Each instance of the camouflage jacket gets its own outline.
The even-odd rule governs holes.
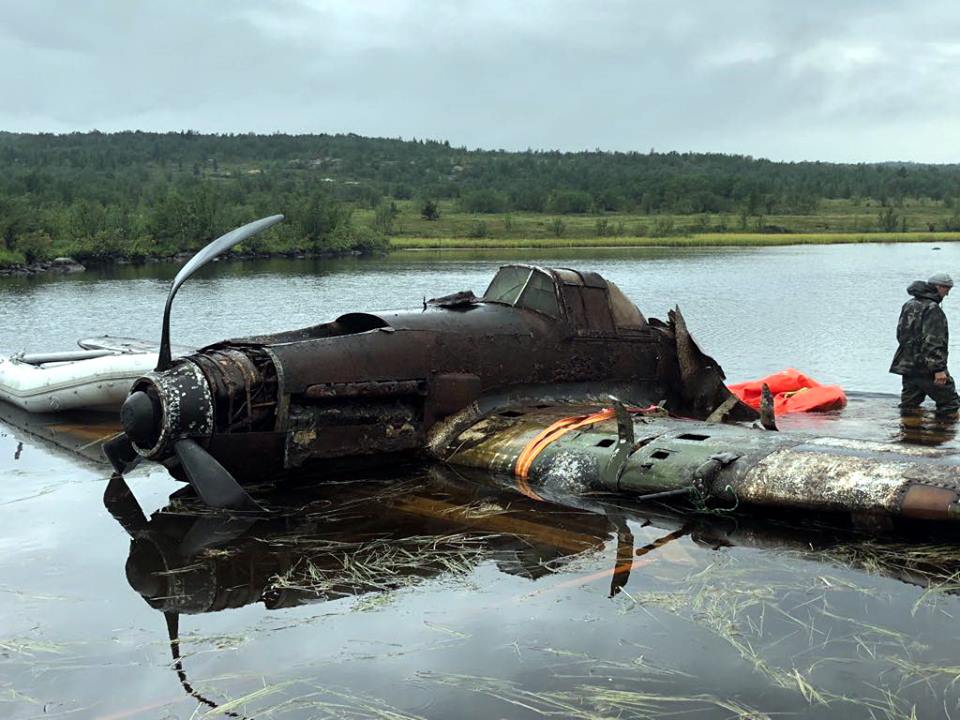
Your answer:
[[[913,297],[903,305],[897,327],[897,339],[899,344],[889,372],[901,375],[927,375],[946,370],[948,353],[948,329],[946,316],[940,306],[941,299],[935,287],[923,281],[915,281],[907,288],[907,292]]]

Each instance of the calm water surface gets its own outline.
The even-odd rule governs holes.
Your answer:
[[[0,423],[0,718],[419,718],[874,717],[960,717],[957,636],[960,547],[947,542],[905,545],[837,535],[816,527],[720,517],[695,518],[568,497],[537,504],[492,480],[426,468],[398,467],[384,475],[328,479],[270,497],[272,516],[228,522],[179,497],[165,472],[140,468],[129,477],[135,501],[116,483],[107,490],[106,471]],[[647,315],[663,318],[678,303],[700,343],[721,362],[731,380],[749,379],[790,365],[855,391],[894,392],[897,380],[887,374],[897,314],[907,283],[937,271],[958,272],[955,246],[895,245],[692,251],[634,250],[505,254],[404,253],[386,259],[218,264],[184,286],[174,308],[173,341],[198,345],[231,336],[309,325],[351,310],[416,306],[421,299],[464,289],[481,293],[497,265],[518,260],[596,270],[619,284]],[[79,337],[104,333],[156,338],[172,266],[147,266],[61,277],[0,281],[0,352],[67,348]]]
[[[423,299],[469,288],[481,295],[498,265],[517,261],[594,270],[615,281],[646,315],[665,319],[668,310],[679,304],[695,337],[722,364],[731,380],[746,379],[792,365],[818,378],[860,390],[893,392],[899,384],[887,371],[895,346],[894,328],[907,283],[940,270],[960,274],[960,247],[919,244],[687,250],[633,249],[599,251],[399,253],[383,259],[304,261],[282,260],[215,264],[181,288],[172,316],[174,342],[199,345],[229,337],[309,325],[331,319],[346,311],[416,307]],[[56,277],[0,281],[0,352],[71,346],[78,337],[104,333],[158,338],[163,302],[176,266],[150,265]],[[951,296],[944,304],[949,317],[954,300]]]

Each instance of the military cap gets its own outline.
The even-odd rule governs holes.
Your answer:
[[[952,288],[954,285],[952,278],[946,273],[936,273],[929,278],[927,282],[932,285],[937,285]]]

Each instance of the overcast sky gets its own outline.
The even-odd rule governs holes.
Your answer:
[[[877,0],[624,0],[507,1],[503,0],[207,0],[0,0],[0,129],[23,132],[127,129],[220,132],[351,132],[373,136],[444,139],[467,147],[713,151],[789,160],[960,162],[960,4],[955,0],[900,2]]]

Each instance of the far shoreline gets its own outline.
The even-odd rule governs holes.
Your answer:
[[[755,248],[811,245],[951,243],[960,241],[960,232],[878,232],[874,233],[793,233],[773,234],[751,233],[706,233],[661,237],[639,236],[580,238],[470,238],[400,237],[391,238],[389,248],[381,255],[396,252],[452,250],[490,250],[595,249],[658,248]],[[87,268],[106,267],[122,265],[144,265],[168,262],[183,264],[194,253],[179,253],[174,255],[130,257],[121,256],[79,259],[61,258],[57,260],[69,260],[71,264],[54,261],[0,265],[0,278],[81,272]],[[245,252],[229,253],[217,259],[224,262],[278,259],[303,260],[363,256],[360,252],[353,250],[337,252]]]
[[[501,239],[493,238],[439,238],[417,237],[392,238],[390,251],[417,250],[465,249],[555,249],[580,248],[588,249],[647,248],[769,247],[799,245],[922,243],[927,242],[960,242],[960,232],[893,232],[889,233],[796,233],[772,234],[750,233],[707,233],[661,237],[639,236],[580,238]]]

